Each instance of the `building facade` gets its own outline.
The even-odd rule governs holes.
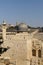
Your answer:
[[[0,65],[43,65],[43,26],[42,28],[38,27],[38,28],[31,27],[27,25],[24,23],[18,23],[20,24],[16,23],[16,25],[6,24],[4,21],[0,26]]]

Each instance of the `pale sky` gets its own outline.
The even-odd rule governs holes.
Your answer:
[[[17,22],[24,22],[29,25],[32,26],[43,26],[43,0],[0,0],[0,22],[1,24],[4,19],[5,19],[8,24],[11,23],[11,24],[15,24]]]

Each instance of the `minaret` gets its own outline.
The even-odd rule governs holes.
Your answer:
[[[3,41],[7,40],[6,39],[6,24],[5,19],[2,24],[2,28],[3,34],[2,32],[3,36]]]
[[[1,55],[4,51],[4,48],[6,48],[4,42],[5,44],[6,36],[6,24],[3,20],[2,26],[1,24],[2,28],[2,39],[3,41],[1,45],[0,43],[0,57]]]

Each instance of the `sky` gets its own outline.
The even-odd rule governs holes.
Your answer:
[[[28,25],[35,27],[40,27],[38,26],[42,27],[43,25],[43,0],[0,0],[0,25],[3,21],[4,20],[7,22],[5,23],[12,24],[16,24],[17,21],[19,23],[23,22],[27,24]]]

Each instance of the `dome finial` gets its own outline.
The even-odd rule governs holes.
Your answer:
[[[3,23],[4,24],[6,24],[6,20],[4,18]]]

